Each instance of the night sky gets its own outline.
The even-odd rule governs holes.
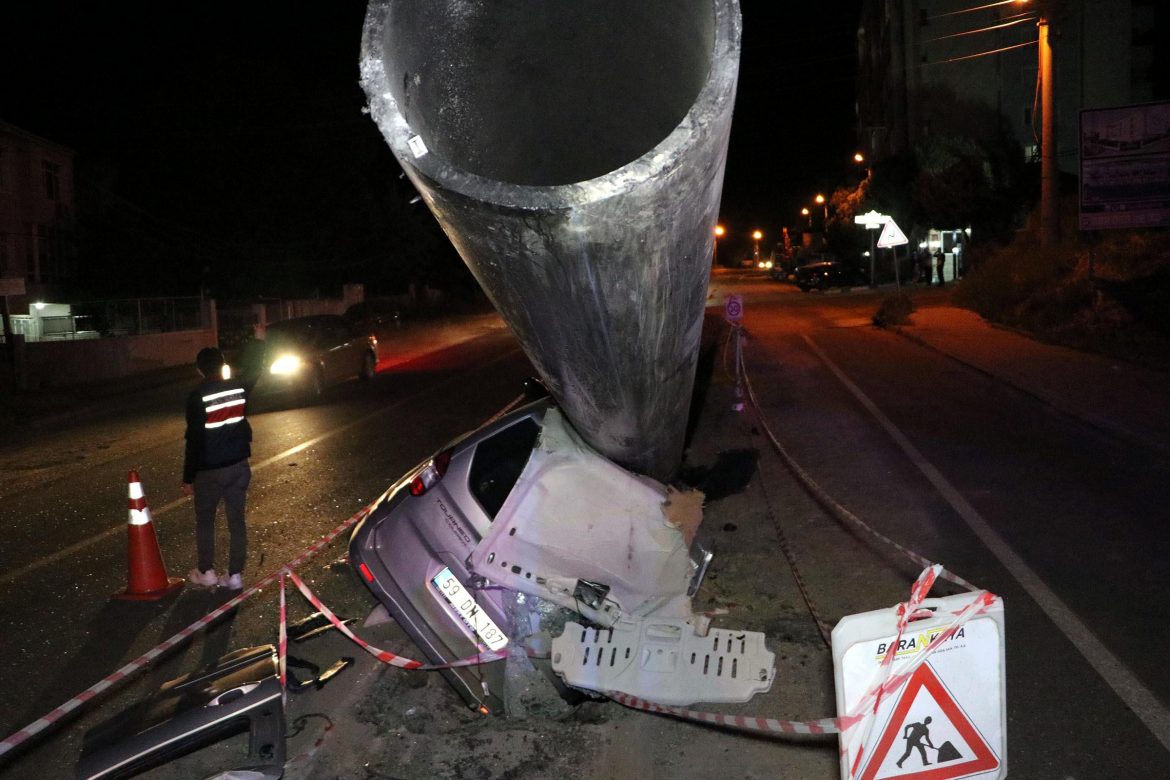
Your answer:
[[[208,275],[232,278],[229,287],[278,294],[326,280],[371,276],[369,257],[404,233],[415,231],[418,256],[395,262],[425,266],[428,256],[447,253],[422,205],[407,205],[413,194],[371,119],[360,112],[365,100],[356,81],[363,1],[175,3],[128,0],[101,4],[29,0],[0,10],[0,119],[78,150],[78,188],[97,194],[139,242],[153,242],[156,256],[170,256],[177,270],[158,262],[174,283],[144,274],[151,284],[187,289]],[[746,251],[748,233],[757,228],[776,238],[782,225],[798,225],[797,211],[817,193],[854,179],[854,81],[859,0],[815,4],[743,0],[744,44],[722,209],[727,251]],[[373,273],[367,284],[389,291],[390,283]],[[200,257],[217,258],[199,270]],[[390,222],[376,217],[393,211]]]

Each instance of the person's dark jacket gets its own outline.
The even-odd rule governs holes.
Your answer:
[[[251,456],[252,431],[245,413],[247,398],[252,385],[236,380],[213,380],[204,381],[188,395],[186,406],[186,447],[182,481],[187,484],[193,483],[196,472],[231,466]]]

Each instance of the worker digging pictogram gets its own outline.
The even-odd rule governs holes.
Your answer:
[[[917,780],[952,780],[958,778],[979,777],[999,769],[1001,761],[927,661],[910,678],[882,731],[872,757],[860,775],[860,780],[912,779]]]

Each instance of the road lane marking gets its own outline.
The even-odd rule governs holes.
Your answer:
[[[396,402],[358,418],[252,465],[252,472],[264,469],[386,413],[431,394],[438,388],[462,379],[468,375],[490,367],[511,357],[520,350],[515,346],[498,357],[474,368],[425,388]],[[0,576],[0,585],[6,585],[46,566],[59,562],[90,546],[121,532],[125,532],[126,522],[75,543],[17,569]],[[152,514],[157,517],[191,502],[190,498],[185,497],[171,501],[153,510]]]
[[[1145,725],[1166,750],[1170,751],[1170,713],[1160,701],[1114,653],[1106,647],[1075,613],[1009,545],[932,463],[927,460],[910,441],[859,387],[850,380],[807,334],[801,334],[804,340],[818,357],[861,404],[878,422],[976,535],[1083,656],[1090,665]]]

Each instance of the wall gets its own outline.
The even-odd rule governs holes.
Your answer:
[[[72,385],[115,378],[158,369],[193,363],[196,354],[201,347],[217,345],[215,329],[207,329],[98,339],[35,342],[23,345],[26,374],[25,386],[30,389],[55,386]]]

